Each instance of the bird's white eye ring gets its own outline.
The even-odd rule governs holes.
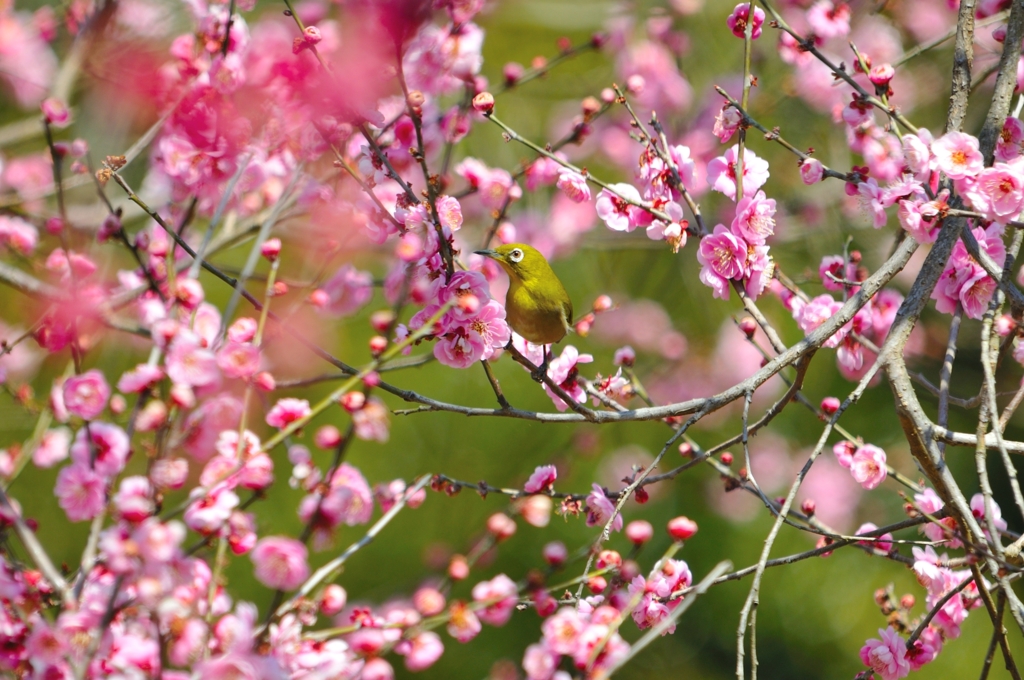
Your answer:
[[[513,262],[516,263],[520,262],[523,258],[523,251],[517,248],[511,251],[509,255],[509,259]]]

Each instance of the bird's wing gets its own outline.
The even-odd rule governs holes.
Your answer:
[[[567,330],[572,330],[573,318],[573,307],[571,301],[567,297],[562,303],[562,309]]]

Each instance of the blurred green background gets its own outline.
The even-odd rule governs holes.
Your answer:
[[[434,473],[501,486],[520,486],[537,465],[554,463],[559,467],[558,490],[587,493],[593,481],[617,487],[609,461],[643,461],[635,446],[656,455],[668,430],[658,423],[548,425],[511,419],[470,419],[450,413],[393,416],[389,443],[354,442],[346,457],[373,483]],[[916,596],[915,616],[923,612],[924,591],[903,566],[852,549],[766,572],[761,592],[757,634],[760,678],[848,679],[863,669],[857,650],[885,622],[872,599],[875,590],[894,583],[896,593]],[[598,225],[584,237],[580,249],[553,263],[578,309],[583,310],[603,292],[618,302],[653,300],[687,339],[687,353],[677,362],[640,350],[636,370],[644,380],[678,382],[680,389],[707,394],[701,381],[729,356],[715,353],[721,327],[743,311],[735,298],[723,303],[699,282],[694,241],[676,255],[639,232],[621,237]],[[647,17],[666,14],[690,40],[680,66],[696,93],[692,111],[670,118],[671,129],[682,135],[708,103],[711,85],[738,81],[743,46],[724,26],[732,3],[710,2],[696,14],[683,15],[645,2],[629,7],[603,2],[537,1],[498,3],[480,18],[486,32],[484,74],[495,84],[506,61],[528,63],[536,54],[553,55],[561,35],[582,43],[614,14],[634,15],[638,36]],[[465,491],[453,498],[431,492],[422,508],[402,512],[374,543],[351,559],[339,580],[353,601],[376,604],[411,594],[419,584],[443,571],[448,555],[468,552],[491,513],[507,509],[508,498]],[[863,217],[842,209],[842,188],[836,184],[804,189],[787,153],[752,134],[750,147],[772,162],[772,177],[764,189],[780,202],[780,235],[772,251],[784,271],[818,295],[817,265],[823,255],[841,253],[848,236],[871,269],[891,250],[897,220],[881,231],[870,230]],[[668,545],[665,522],[681,513],[699,521],[700,531],[681,552],[698,580],[720,560],[730,559],[737,568],[755,563],[772,520],[765,510],[733,520],[717,510],[722,485],[712,469],[700,466],[663,485],[646,506],[626,505],[625,520],[648,519],[656,528],[655,538],[636,558],[648,570]],[[734,677],[737,619],[751,582],[744,580],[716,587],[683,616],[676,633],[657,642],[620,672],[622,678],[669,677],[712,679]],[[752,100],[751,113],[799,147],[815,146],[824,162],[841,169],[852,165],[841,129],[792,94],[791,71],[775,55],[775,31],[767,27],[753,55],[759,86]],[[533,140],[553,139],[552,127],[586,95],[596,95],[618,77],[607,54],[586,53],[540,79],[499,98],[500,118]],[[447,652],[423,678],[514,678],[526,646],[540,638],[537,614],[524,610],[501,629],[487,628],[466,646],[442,633]],[[502,571],[517,580],[542,565],[541,546],[560,539],[572,552],[594,540],[581,518],[554,517],[544,530],[519,522],[519,531],[451,594],[466,599],[472,584]],[[69,525],[51,495],[56,471],[27,469],[12,488],[57,562],[76,566],[84,545],[86,525]],[[842,420],[848,430],[886,449],[891,464],[912,478],[918,477],[902,439],[887,386],[874,387]],[[386,381],[450,403],[489,406],[495,401],[481,369],[457,371],[434,364],[385,375]],[[975,610],[937,661],[913,676],[921,679],[976,677],[990,640],[991,626],[983,610]],[[945,116],[949,48],[925,56],[907,74],[916,79],[920,100],[911,118],[939,133]],[[290,467],[283,451],[274,451],[277,481],[265,500],[253,506],[263,532],[296,535],[302,527],[294,509],[302,495],[285,484]],[[362,313],[339,324],[322,320],[323,343],[338,356],[355,365],[368,360],[369,312],[386,306],[379,291]],[[819,437],[821,425],[810,413],[793,405],[770,428],[785,444],[754,438],[751,451],[770,448],[797,462]],[[510,169],[531,156],[523,147],[503,143],[495,127],[480,124],[456,151]],[[139,129],[105,119],[93,102],[73,134],[88,137],[98,155],[125,148]],[[898,485],[890,479],[878,490],[864,494],[844,529],[850,532],[864,520],[883,525],[903,518]],[[504,357],[493,367],[510,401],[517,407],[551,411],[551,402],[519,367]],[[982,379],[976,365],[980,325],[965,321],[953,383],[955,395],[975,395]],[[838,376],[832,351],[824,350],[815,359],[803,390],[813,403],[828,395],[844,396],[853,385]],[[111,379],[146,357],[141,347],[109,335],[88,359]],[[935,379],[949,318],[926,311],[916,368]],[[271,594],[254,582],[249,558],[234,558],[227,572],[233,596],[267,606]],[[34,422],[7,393],[0,397],[1,445],[25,440]],[[571,341],[596,359],[584,372],[609,374],[616,343],[602,341],[600,316],[592,336]],[[738,412],[731,410],[691,431],[700,444],[708,447],[739,431]],[[1002,467],[994,457],[989,471],[1011,530],[1021,531]],[[766,295],[761,306],[788,342],[799,340],[800,332],[776,298]],[[969,496],[978,489],[969,449],[949,449],[949,461]],[[777,541],[773,557],[813,548],[812,538],[786,527]],[[27,322],[29,304],[10,290],[0,297],[4,320]],[[314,555],[314,567],[364,534],[366,526],[342,529],[332,550]],[[50,357],[35,385],[41,399],[50,379],[63,370],[67,357]],[[511,222],[526,208],[545,212],[548,192],[542,191],[510,209]],[[587,165],[602,178],[632,180],[599,156]],[[360,252],[354,262],[380,276],[385,273],[383,257]],[[228,296],[224,285],[203,275],[209,300],[222,307]],[[972,100],[971,121],[979,121],[988,105],[989,89],[982,87]],[[218,258],[226,266],[240,266],[248,252],[245,245]],[[972,414],[953,410],[952,427],[973,432]],[[705,215],[716,216],[723,202],[710,194],[701,202]],[[315,401],[332,388],[322,384],[293,394]],[[36,139],[2,150],[9,156],[40,148]],[[316,374],[327,367],[306,361],[300,375],[277,374],[280,379]],[[337,408],[315,422],[347,425],[346,416]],[[1021,378],[1015,365],[1000,388],[1013,390]],[[1013,649],[1024,655],[1024,644],[1007,617]],[[627,540],[616,533],[607,546],[628,553]],[[1024,438],[1019,417],[1010,424],[1009,438]],[[990,678],[1008,677],[997,654]],[[557,580],[578,575],[583,565],[571,564]],[[284,226],[286,270],[290,228],[302,232],[295,223]],[[277,13],[281,7],[262,2],[256,12]],[[622,632],[631,641],[640,635],[630,622]],[[934,415],[934,398],[921,392],[926,408]],[[287,338],[277,337],[286,352],[298,352]],[[7,123],[25,115],[0,109]],[[383,398],[393,409],[408,407],[388,395]],[[680,462],[670,450],[662,470]],[[485,216],[465,229],[487,228]],[[319,464],[327,465],[327,454],[313,450]],[[312,447],[313,426],[302,441]],[[397,674],[408,675],[397,658]]]

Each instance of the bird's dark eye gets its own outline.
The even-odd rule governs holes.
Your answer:
[[[523,251],[519,249],[515,249],[510,252],[509,257],[511,261],[516,263],[520,262],[523,258]]]

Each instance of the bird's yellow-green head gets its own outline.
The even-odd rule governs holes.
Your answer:
[[[502,245],[492,250],[480,250],[475,252],[495,260],[506,272],[509,276],[522,282],[537,281],[553,273],[545,258],[538,250],[526,244],[513,243]]]

